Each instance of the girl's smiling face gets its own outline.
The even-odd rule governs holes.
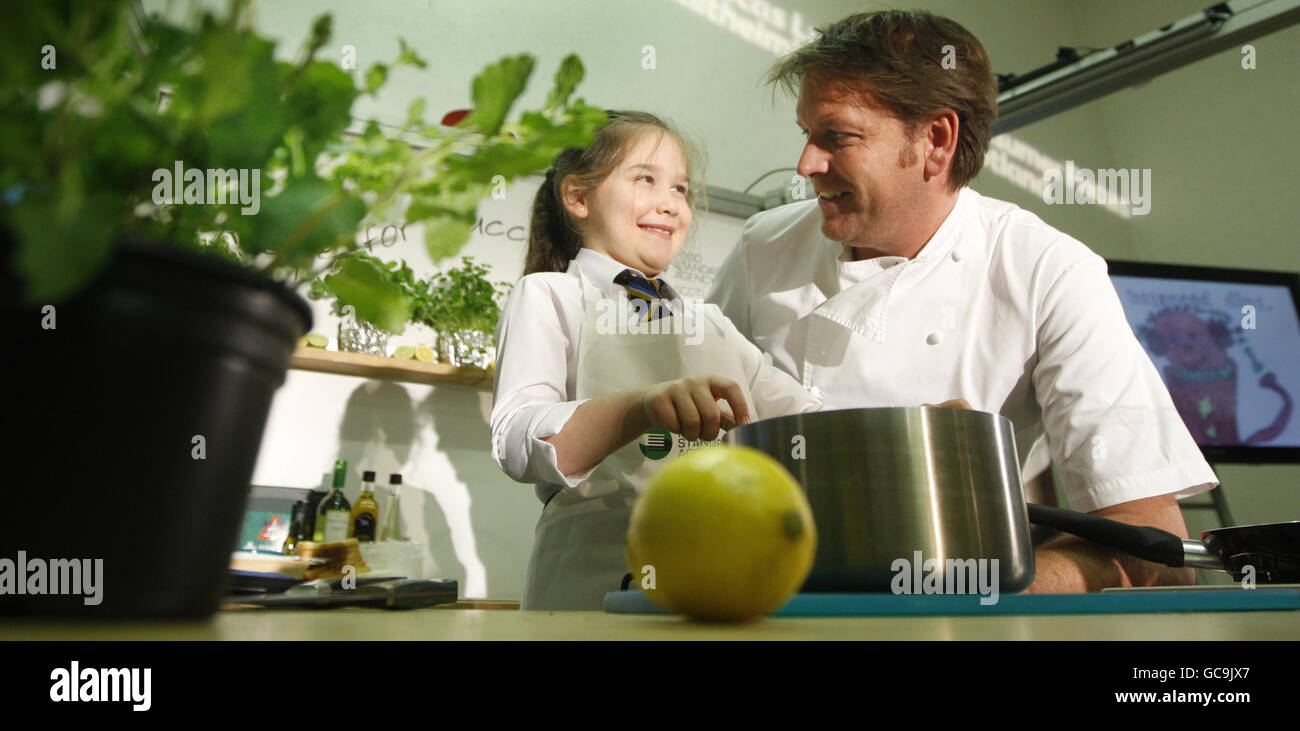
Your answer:
[[[642,135],[630,146],[619,165],[593,190],[583,192],[569,180],[562,187],[565,207],[579,224],[584,247],[603,253],[621,263],[639,270],[650,277],[658,276],[667,268],[682,246],[692,221],[687,162],[683,151],[671,135],[651,131]]]

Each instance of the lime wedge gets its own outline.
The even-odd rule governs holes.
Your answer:
[[[329,340],[327,336],[322,334],[313,333],[306,336],[307,345],[311,347],[321,348],[325,348],[329,345]]]
[[[400,359],[409,359],[413,357],[414,349],[411,345],[403,345],[397,347],[393,353],[392,357]]]
[[[415,355],[416,359],[422,362],[434,362],[435,359],[434,352],[428,345],[418,345],[415,349]]]

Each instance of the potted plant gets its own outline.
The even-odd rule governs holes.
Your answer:
[[[355,259],[375,267],[382,282],[402,294],[407,301],[414,304],[413,293],[409,283],[398,278],[393,270],[397,263],[384,261],[361,251],[357,251],[333,258],[331,269],[321,273],[311,281],[307,296],[313,300],[331,300],[331,313],[340,319],[338,333],[338,350],[387,356],[386,347],[390,332],[358,316],[353,306],[345,304],[340,295],[330,286],[339,281],[341,276],[339,272],[349,260]]]
[[[387,342],[390,332],[356,315],[355,308],[344,303],[341,294],[334,289],[341,279],[340,270],[351,260],[356,260],[373,266],[379,274],[380,280],[394,290],[399,292],[411,303],[412,313],[408,322],[419,322],[421,286],[428,286],[415,280],[412,271],[404,260],[397,262],[387,262],[359,250],[345,255],[340,255],[333,260],[331,269],[321,273],[311,282],[308,297],[313,300],[331,300],[331,313],[341,318],[339,325],[338,347],[340,351],[357,352],[383,356],[387,355]]]
[[[392,68],[425,64],[404,43],[395,64],[370,67],[359,86],[346,71],[315,57],[331,36],[328,15],[315,20],[307,45],[293,61],[276,61],[273,43],[252,31],[245,0],[234,0],[224,18],[204,11],[188,24],[134,16],[127,0],[85,5],[30,3],[13,8],[6,19],[13,38],[0,49],[0,132],[7,142],[0,170],[0,276],[5,322],[13,336],[21,429],[8,465],[44,468],[23,496],[24,511],[0,531],[0,558],[82,562],[80,588],[0,596],[0,611],[203,616],[215,609],[237,532],[268,411],[298,337],[310,329],[310,309],[293,290],[314,278],[320,266],[334,269],[337,296],[366,320],[398,333],[411,314],[411,301],[372,263],[354,257],[359,226],[398,215],[424,224],[430,253],[438,260],[459,251],[474,221],[474,207],[496,181],[541,170],[562,147],[586,143],[605,115],[571,96],[583,73],[576,57],[563,61],[545,108],[505,121],[534,67],[526,54],[491,64],[472,81],[473,112],[450,130],[423,122],[423,102],[411,104],[403,135],[384,135],[373,122],[355,135],[346,135],[356,97],[380,90]]]
[[[429,288],[421,319],[438,333],[438,354],[440,360],[459,366],[466,365],[487,369],[495,360],[495,333],[502,303],[509,290],[509,284],[502,282],[492,283],[487,279],[488,267],[474,262],[472,257],[464,257],[460,266],[446,271],[437,276]]]
[[[491,365],[495,355],[495,332],[502,304],[511,286],[505,282],[491,283],[487,276],[489,269],[487,265],[475,263],[472,257],[463,257],[460,266],[434,275],[427,280],[417,279],[406,261],[386,262],[368,254],[359,252],[349,255],[378,267],[382,278],[409,298],[412,309],[411,322],[425,325],[433,331],[438,360],[457,366],[472,366],[485,369]],[[332,310],[335,315],[345,316],[347,309],[334,291],[337,274],[325,273],[312,282],[309,297],[313,299],[333,299]],[[370,325],[358,319],[360,325]]]

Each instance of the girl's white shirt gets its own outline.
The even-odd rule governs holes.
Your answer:
[[[537,484],[539,499],[545,500],[560,486],[573,488],[584,482],[595,468],[565,476],[559,472],[555,448],[543,439],[559,433],[583,401],[575,398],[578,353],[583,325],[592,314],[586,311],[579,271],[615,306],[627,300],[627,290],[613,279],[628,267],[603,254],[583,247],[565,272],[527,274],[514,286],[498,324],[494,405],[490,420],[493,457],[506,474],[516,481]],[[689,303],[696,327],[706,328],[736,348],[749,381],[751,418],[757,419],[818,410],[822,403],[791,376],[773,366],[770,359],[742,335],[714,304]]]

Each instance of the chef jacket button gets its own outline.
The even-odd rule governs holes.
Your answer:
[[[957,250],[952,251],[950,256],[954,262],[959,262],[962,258],[962,254]]]
[[[930,333],[927,337],[926,342],[931,345],[936,345],[942,342],[943,336],[942,332],[937,331]]]

